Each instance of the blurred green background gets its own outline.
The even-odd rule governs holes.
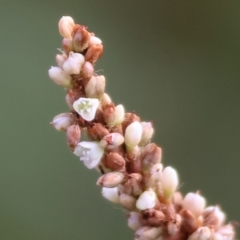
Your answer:
[[[85,168],[79,160],[69,152],[65,142],[65,135],[54,130],[49,124],[53,117],[59,113],[67,111],[64,91],[49,80],[47,72],[51,65],[55,65],[55,55],[61,42],[57,26],[58,21],[62,15],[70,15],[79,23],[85,25],[103,40],[105,48],[103,56],[95,68],[107,77],[107,90],[117,104],[122,103],[128,111],[135,111],[145,120],[153,120],[156,133],[154,139],[164,150],[164,165],[171,165],[179,171],[181,182],[181,189],[184,193],[199,190],[207,199],[209,204],[219,204],[228,215],[228,220],[240,221],[239,214],[240,186],[240,112],[240,67],[240,2],[216,0],[200,1],[140,0],[102,1],[71,0],[67,1],[45,0],[1,0],[0,11],[0,100],[0,132],[1,149],[0,154],[0,240],[7,240],[124,240],[133,239],[133,232],[127,229],[124,211],[118,206],[113,205],[101,198],[100,188],[95,185],[98,174]]]

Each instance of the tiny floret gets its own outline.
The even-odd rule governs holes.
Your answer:
[[[99,100],[94,98],[80,98],[74,102],[73,105],[74,110],[85,120],[88,121],[92,121],[95,117],[96,112],[99,105]]]
[[[99,142],[91,142],[83,141],[79,143],[78,144],[74,151],[74,154],[80,157],[80,160],[84,162],[85,166],[90,169],[95,168],[99,163],[103,155],[104,151],[104,150],[99,144]]]
[[[156,193],[151,189],[148,190],[143,192],[139,197],[136,203],[136,207],[141,210],[144,210],[149,208],[153,208],[155,206],[156,202]]]
[[[118,188],[116,187],[112,188],[108,188],[104,187],[102,189],[102,193],[103,197],[104,197],[108,200],[114,203],[119,203],[119,199]]]

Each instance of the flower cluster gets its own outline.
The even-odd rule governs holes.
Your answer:
[[[128,226],[135,231],[134,240],[232,240],[235,236],[233,223],[225,224],[225,215],[218,205],[206,207],[206,200],[199,192],[189,193],[184,196],[178,191],[179,181],[177,171],[168,165],[164,167],[161,161],[162,152],[161,148],[151,141],[154,130],[151,122],[142,122],[139,116],[132,112],[126,112],[121,104],[116,106],[105,90],[105,77],[94,72],[94,65],[101,56],[103,50],[102,41],[93,34],[84,26],[76,24],[71,17],[62,17],[59,22],[59,31],[63,38],[62,43],[62,53],[56,55],[57,66],[49,68],[49,77],[56,83],[66,89],[66,101],[70,109],[69,113],[63,113],[56,116],[51,123],[58,131],[66,131],[67,142],[72,152],[77,155],[88,169],[97,168],[102,174],[97,181],[98,185],[102,187],[102,195],[111,202],[121,205],[128,213]],[[81,136],[83,132],[88,136],[88,141],[81,141]]]

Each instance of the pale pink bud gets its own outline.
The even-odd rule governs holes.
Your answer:
[[[123,184],[125,193],[129,194],[130,195],[139,196],[142,192],[142,180],[143,178],[141,174],[137,173],[133,173],[129,174],[127,179],[125,180]]]
[[[158,164],[154,164],[150,169],[148,174],[147,172],[145,179],[146,187],[151,187],[155,186],[156,183],[161,180],[162,172],[163,167],[161,163],[156,163]]]
[[[79,74],[81,70],[82,66],[84,63],[84,56],[82,54],[78,53],[70,52],[67,60],[64,62],[63,67],[62,65],[64,71],[69,74]]]
[[[85,92],[87,97],[94,98],[101,98],[102,94],[103,95],[105,88],[105,77],[102,75],[98,76],[92,76],[90,80],[88,82],[85,88]]]
[[[95,45],[91,45],[87,50],[85,57],[86,61],[88,61],[92,63],[94,63],[101,57],[103,50],[103,46],[100,44],[93,44]]]
[[[67,38],[71,38],[72,31],[75,24],[73,19],[69,16],[63,16],[59,21],[58,25],[60,34],[64,37]]]
[[[98,37],[94,36],[90,36],[89,42],[89,46],[97,44],[102,44],[101,38],[100,40]]]
[[[151,189],[148,190],[143,192],[139,197],[136,203],[136,207],[140,210],[144,210],[149,208],[153,208],[156,204],[156,193]]]
[[[210,225],[215,228],[213,229],[218,229],[224,222],[226,217],[223,211],[217,206],[209,206],[204,210],[202,214],[203,218],[204,225]]]
[[[167,228],[169,236],[170,235],[175,235],[179,232],[181,224],[181,216],[178,214],[176,214],[173,220],[168,222]]]
[[[123,207],[130,211],[132,211],[136,209],[135,207],[136,203],[136,199],[134,197],[124,193],[120,193],[120,198],[119,196],[120,203],[122,206]]]
[[[201,215],[205,207],[206,203],[206,202],[205,198],[204,198],[197,193],[188,193],[183,200],[182,204],[184,209],[189,210],[196,218],[200,215]]]
[[[100,140],[100,145],[104,148],[110,149],[114,149],[116,147],[120,146],[124,141],[124,137],[119,133],[111,133],[103,137],[101,141]]]
[[[136,121],[135,121],[128,126],[125,131],[125,143],[128,149],[130,150],[137,146],[141,139],[142,133],[142,127],[140,123]]]
[[[164,194],[166,198],[170,198],[175,191],[177,187],[179,182],[178,177],[177,171],[171,167],[165,167],[162,173],[161,182],[162,187]]]
[[[81,73],[81,77],[85,78],[83,79],[87,79],[91,78],[94,72],[94,68],[92,64],[91,63],[86,61],[83,65],[82,68]]]
[[[73,51],[72,39],[67,38],[63,38],[62,41],[62,47],[65,53],[70,53],[68,52]]]
[[[235,235],[235,232],[232,224],[228,224],[224,226],[223,226],[217,231],[215,236],[214,236],[213,240],[233,240]],[[221,238],[216,238],[219,237]]]
[[[144,220],[144,225],[157,226],[155,227],[161,226],[165,224],[167,219],[164,213],[161,211],[151,208],[152,209],[147,209],[143,211],[141,211],[143,220]]]
[[[185,209],[182,209],[179,213],[179,214],[181,218],[181,228],[185,231],[189,233],[193,233],[197,229],[199,225],[194,215],[189,211]]]
[[[71,86],[72,80],[71,76],[64,71],[59,67],[54,67],[52,66],[48,71],[49,76],[56,84],[61,86],[63,87],[70,88]]]
[[[140,228],[135,232],[134,238],[135,236],[134,240],[154,240],[161,235],[162,231],[162,228],[160,227],[156,227],[144,226]]]
[[[141,227],[142,227],[141,219],[141,215],[137,212],[130,212],[128,216],[128,227],[131,229],[135,231]]]
[[[67,54],[63,53],[64,54],[57,54],[55,60],[56,58],[56,61],[59,67],[62,68],[63,64],[67,59],[68,58]]]
[[[67,143],[71,150],[74,151],[74,150],[79,142],[81,137],[81,130],[79,126],[77,125],[72,125],[67,128],[66,136],[67,138]]]
[[[145,146],[151,139],[153,135],[154,131],[153,127],[151,122],[140,122],[140,123],[142,126],[143,132],[142,130],[142,135],[141,140],[139,144],[141,146]]]
[[[56,130],[61,131],[66,131],[68,127],[72,125],[74,122],[74,118],[72,114],[73,113],[62,113],[54,117],[52,122],[50,123]]]
[[[109,188],[113,188],[117,186],[124,180],[125,176],[125,174],[121,172],[110,172],[108,173],[107,173],[101,176],[97,181],[97,185],[98,185]]]
[[[153,143],[148,143],[142,150],[142,161],[145,168],[148,169],[149,167],[150,166],[156,163],[160,163],[161,161],[162,153],[162,149],[155,144]]]
[[[107,93],[104,93],[101,99],[101,106],[105,107],[103,106],[108,105],[112,103],[112,101],[110,97]]]
[[[73,40],[73,46],[75,51],[77,52],[81,52],[88,47],[88,44],[90,36],[88,30],[87,32],[86,27],[76,24],[74,27],[72,34]]]
[[[211,234],[212,234],[210,229],[207,227],[199,227],[197,230],[188,237],[188,240],[210,240],[211,236]]]
[[[117,187],[112,188],[108,188],[104,187],[102,189],[102,193],[103,197],[110,201],[114,203],[119,203],[119,196]]]
[[[73,108],[73,103],[81,97],[83,97],[84,94],[81,92],[75,89],[69,89],[68,91],[65,99],[68,106],[71,110],[75,110]]]

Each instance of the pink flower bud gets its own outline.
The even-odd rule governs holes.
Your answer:
[[[98,185],[109,188],[113,188],[117,186],[124,180],[125,176],[125,174],[121,172],[110,172],[105,174],[100,177],[99,178],[97,182],[97,186]]]
[[[68,56],[64,53],[62,54],[57,54],[56,57],[56,61],[59,67],[62,68],[64,62],[67,60]]]
[[[145,179],[146,187],[151,187],[155,186],[157,182],[161,180],[162,172],[163,167],[161,163],[157,163],[152,166],[151,167],[148,173],[146,174]]]
[[[66,73],[71,74],[79,74],[83,65],[85,60],[83,55],[79,53],[70,52],[68,58],[63,64],[63,69]]]
[[[104,93],[101,99],[101,105],[103,108],[107,105],[111,104],[112,102],[112,101],[109,95],[105,93]]]
[[[86,29],[86,27],[76,24],[74,27],[72,35],[73,39],[73,46],[75,51],[77,52],[81,52],[88,47],[88,43],[90,38],[89,32]]]
[[[170,198],[175,191],[177,187],[179,182],[178,179],[178,175],[176,171],[176,170],[171,167],[165,167],[162,173],[161,182],[162,187],[164,194],[164,195],[166,198]]]
[[[49,76],[56,84],[61,86],[63,87],[70,88],[71,86],[72,80],[71,76],[64,71],[59,67],[51,67],[48,72]]]
[[[139,213],[135,212],[130,212],[128,216],[128,227],[131,229],[135,231],[141,227],[142,227],[141,219],[141,215]]]
[[[135,204],[136,206],[136,199],[134,197],[124,193],[120,193],[120,198],[119,196],[120,203],[122,206],[124,208],[130,211],[132,211],[136,209]]]
[[[220,227],[218,231],[214,234],[213,239],[210,240],[233,240],[235,235],[235,232],[232,224],[227,224],[227,225]]]
[[[155,144],[153,143],[148,143],[142,150],[142,161],[145,168],[147,169],[154,164],[159,163],[161,162],[162,154],[162,149]]]
[[[162,228],[160,227],[156,227],[144,226],[140,228],[135,232],[134,240],[154,240],[159,236],[160,236],[162,232]]]
[[[85,88],[85,92],[87,97],[92,98],[101,98],[102,94],[103,95],[105,88],[105,78],[102,74],[101,76],[92,76],[90,80],[88,82]]]
[[[50,123],[56,130],[61,131],[66,131],[68,127],[72,125],[74,122],[74,118],[72,114],[73,113],[62,113],[54,117],[52,122]]]
[[[223,211],[217,206],[210,206],[205,209],[202,214],[203,218],[203,221],[204,225],[210,225],[215,228],[213,229],[218,229],[224,222],[226,217]]]
[[[94,63],[101,57],[103,50],[103,46],[100,44],[94,44],[96,45],[91,45],[87,50],[85,57],[86,61],[88,61],[92,63]]]
[[[98,44],[102,44],[101,38],[100,40],[98,37],[94,36],[90,36],[89,42],[89,46]]]
[[[148,190],[143,192],[139,197],[136,203],[136,207],[140,210],[144,210],[146,209],[153,208],[156,204],[156,193],[151,189]]]
[[[117,187],[112,188],[108,188],[104,187],[102,189],[102,193],[103,197],[104,197],[108,200],[114,203],[119,203],[119,196]]]
[[[116,147],[120,146],[124,141],[124,137],[119,133],[111,133],[103,137],[101,141],[100,140],[100,145],[104,148],[110,149],[114,149]]]
[[[142,127],[140,123],[136,121],[132,123],[126,128],[125,135],[125,143],[128,149],[130,150],[137,146],[141,139],[142,133]]]
[[[152,209],[147,209],[141,212],[142,213],[142,217],[144,221],[144,224],[142,225],[148,225],[157,227],[162,226],[165,224],[167,219],[165,215],[162,211],[151,208]]]
[[[211,234],[212,236],[211,230],[207,227],[199,227],[197,230],[188,237],[188,240],[210,240]]]
[[[81,137],[81,130],[79,126],[77,125],[72,125],[68,127],[67,130],[66,134],[68,146],[70,147],[71,151],[75,151],[74,150],[79,142]]]
[[[64,37],[67,38],[71,38],[72,31],[75,24],[73,19],[69,16],[63,16],[59,21],[58,25],[60,34]]]
[[[151,139],[153,135],[154,131],[153,127],[151,122],[140,122],[140,123],[142,126],[143,131],[142,134],[141,140],[139,144],[141,146],[145,146]]]
[[[65,100],[66,98],[66,102],[68,106],[71,110],[75,110],[73,108],[73,103],[80,98],[84,96],[84,94],[77,90],[73,89],[69,89],[68,91]]]
[[[185,209],[191,212],[196,218],[200,215],[201,215],[205,207],[206,203],[205,198],[204,198],[197,193],[188,193],[183,200],[182,204],[184,209]]]
[[[85,79],[90,79],[92,76],[94,72],[94,68],[92,64],[91,63],[86,61],[83,65],[82,68],[81,73],[81,77]]]
[[[65,53],[67,53],[67,54],[71,51],[73,51],[72,39],[67,38],[63,38],[62,41],[62,47]]]

